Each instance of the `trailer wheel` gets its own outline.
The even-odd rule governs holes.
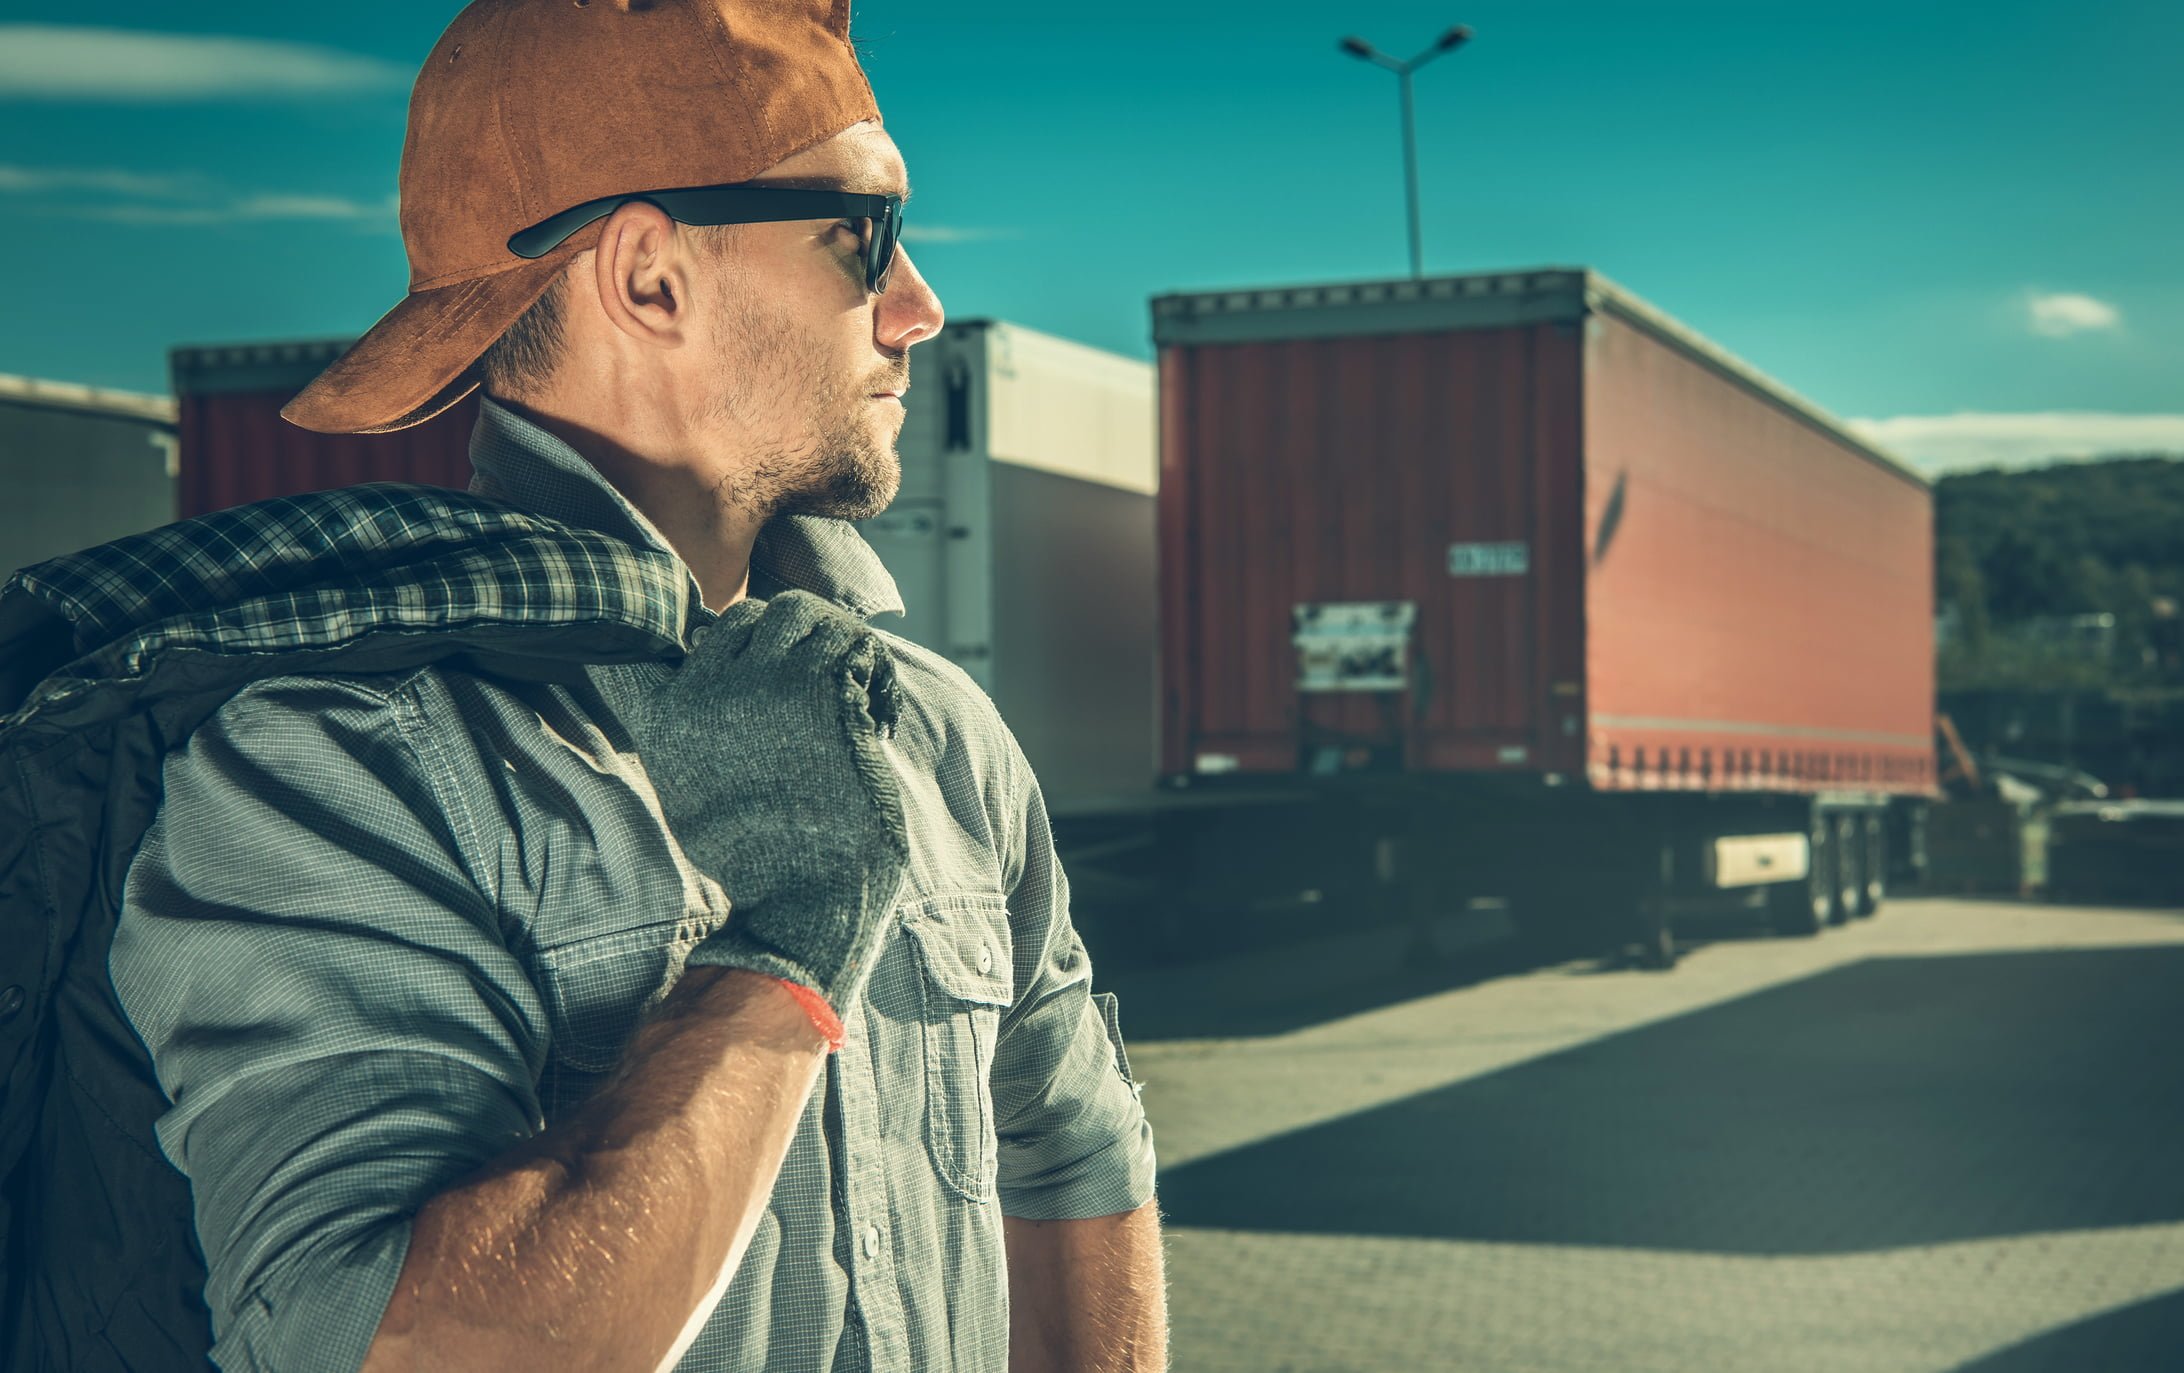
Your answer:
[[[1883,816],[1877,812],[1861,816],[1862,849],[1860,866],[1863,877],[1858,899],[1851,912],[1858,917],[1870,917],[1878,912],[1886,897],[1889,859],[1887,845],[1887,832]]]
[[[1862,900],[1865,883],[1862,871],[1863,846],[1861,817],[1855,813],[1842,813],[1834,818],[1835,877],[1832,906],[1828,917],[1831,924],[1845,924],[1855,915]]]
[[[1808,825],[1808,873],[1802,882],[1779,883],[1768,888],[1768,906],[1773,929],[1784,935],[1807,937],[1818,935],[1831,922],[1836,890],[1834,828],[1831,818],[1815,811]]]

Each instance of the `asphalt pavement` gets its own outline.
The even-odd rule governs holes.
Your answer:
[[[1138,968],[1097,979],[1115,991],[1162,1162],[1175,1368],[1181,1373],[1363,1373],[1367,1370],[1846,1373],[2170,1373],[2184,1362],[2184,914],[1930,899],[1893,901],[1878,917],[1804,941],[1714,930],[1666,974],[1592,960],[1516,969],[1481,951],[1430,960],[1401,929],[1327,936],[1212,962]]]

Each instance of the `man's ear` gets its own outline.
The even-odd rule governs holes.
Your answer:
[[[606,319],[625,336],[655,346],[673,348],[685,343],[691,321],[690,242],[666,213],[648,202],[629,202],[618,208],[606,221],[593,256],[594,289]]]

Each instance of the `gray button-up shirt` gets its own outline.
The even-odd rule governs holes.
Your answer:
[[[514,682],[438,666],[401,674],[272,678],[250,685],[164,761],[164,805],[130,869],[110,965],[115,985],[173,1106],[157,1126],[164,1151],[192,1182],[219,1364],[230,1371],[357,1367],[405,1257],[412,1213],[427,1199],[578,1104],[602,1081],[693,930],[731,917],[730,898],[680,854],[624,731],[586,687]],[[1006,1370],[1009,1324],[1001,1218],[1078,1219],[1136,1209],[1154,1193],[1152,1138],[1129,1077],[1111,995],[1094,996],[1036,779],[987,696],[945,658],[890,634],[905,699],[893,750],[911,841],[910,875],[867,991],[811,1099],[746,1257],[678,1367],[687,1370]],[[568,446],[489,401],[471,445],[478,493],[665,550],[655,529]],[[849,524],[790,516],[770,524],[753,558],[753,595],[802,587],[866,616],[902,609],[891,577]]]

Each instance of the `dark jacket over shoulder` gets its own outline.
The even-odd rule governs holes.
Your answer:
[[[161,760],[245,684],[276,675],[394,671],[455,658],[483,674],[561,681],[577,662],[669,658],[680,652],[690,607],[687,575],[670,556],[448,490],[382,484],[244,506],[44,563],[17,573],[0,592],[0,1136],[0,1363],[13,1370],[171,1370],[205,1366],[211,1338],[187,1181],[163,1157],[152,1126],[169,1105],[109,980],[107,958],[127,868],[160,806]]]

